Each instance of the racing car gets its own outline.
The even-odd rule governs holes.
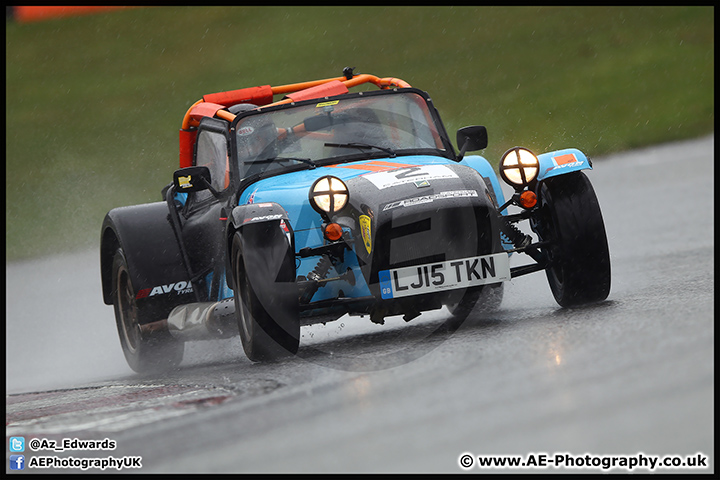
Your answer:
[[[460,322],[482,303],[498,308],[504,283],[518,276],[545,270],[554,299],[564,308],[606,300],[610,289],[610,260],[604,224],[594,189],[583,171],[592,168],[590,159],[578,149],[568,148],[537,155],[524,147],[512,147],[499,159],[499,177],[514,189],[507,201],[492,165],[483,156],[467,154],[487,148],[488,136],[485,126],[465,126],[456,132],[456,151],[429,94],[398,78],[355,73],[346,67],[341,76],[278,86],[265,85],[204,95],[185,112],[179,133],[179,166],[158,202],[115,208],[106,214],[101,229],[101,277],[104,303],[113,305],[121,346],[129,366],[138,373],[174,368],[182,361],[185,342],[240,335],[244,353],[255,363],[298,354],[301,326],[333,321],[347,314],[382,324],[388,316],[402,315],[407,322],[427,311],[445,308],[450,317]],[[536,238],[517,227],[518,222],[527,220]],[[511,267],[509,258],[516,253],[527,261]]]

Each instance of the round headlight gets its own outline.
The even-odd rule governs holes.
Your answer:
[[[500,172],[501,176],[506,182],[515,187],[524,187],[536,178],[539,172],[539,161],[535,155],[529,150],[521,147],[514,147],[506,152],[503,156],[500,163]]]
[[[344,208],[348,201],[349,195],[347,187],[341,179],[333,176],[324,176],[315,181],[310,190],[309,199],[312,207],[322,215],[335,213]]]

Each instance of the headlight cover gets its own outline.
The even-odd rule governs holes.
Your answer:
[[[340,179],[333,176],[324,176],[315,181],[312,186],[309,193],[309,200],[312,207],[323,216],[335,213],[344,208],[348,201],[349,193],[346,184]]]
[[[502,157],[500,164],[500,174],[504,181],[515,187],[523,188],[538,177],[539,169],[539,160],[530,150],[520,147],[514,147],[507,151]]]

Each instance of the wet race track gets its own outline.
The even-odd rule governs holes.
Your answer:
[[[714,205],[714,137],[699,140],[665,145],[594,160],[595,170],[588,172],[603,210],[612,261],[612,289],[607,302],[585,308],[561,309],[555,303],[543,272],[517,278],[507,285],[501,310],[489,314],[477,313],[456,331],[443,325],[443,314],[424,315],[407,324],[397,316],[381,326],[353,316],[323,325],[303,327],[299,357],[273,364],[252,364],[244,355],[238,338],[189,344],[181,369],[165,376],[138,376],[126,366],[116,334],[112,309],[101,302],[98,251],[7,265],[6,471],[10,472],[11,437],[24,437],[26,472],[34,458],[81,459],[114,457],[138,468],[128,472],[487,472],[478,466],[478,457],[518,456],[528,465],[495,471],[551,473],[574,462],[569,471],[600,474],[603,457],[642,461],[632,471],[648,472],[649,459],[670,456],[708,467],[689,471],[714,472]],[[107,450],[82,450],[78,440],[94,440]],[[544,458],[553,460],[545,468],[533,466]],[[63,472],[81,472],[79,463]],[[657,466],[655,471],[681,471]]]

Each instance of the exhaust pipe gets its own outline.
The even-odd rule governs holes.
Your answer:
[[[140,326],[142,333],[148,333],[158,330],[166,330],[175,338],[181,341],[192,341],[228,338],[239,334],[235,313],[235,306],[233,297],[216,302],[191,303],[175,307],[169,314],[167,319]]]

